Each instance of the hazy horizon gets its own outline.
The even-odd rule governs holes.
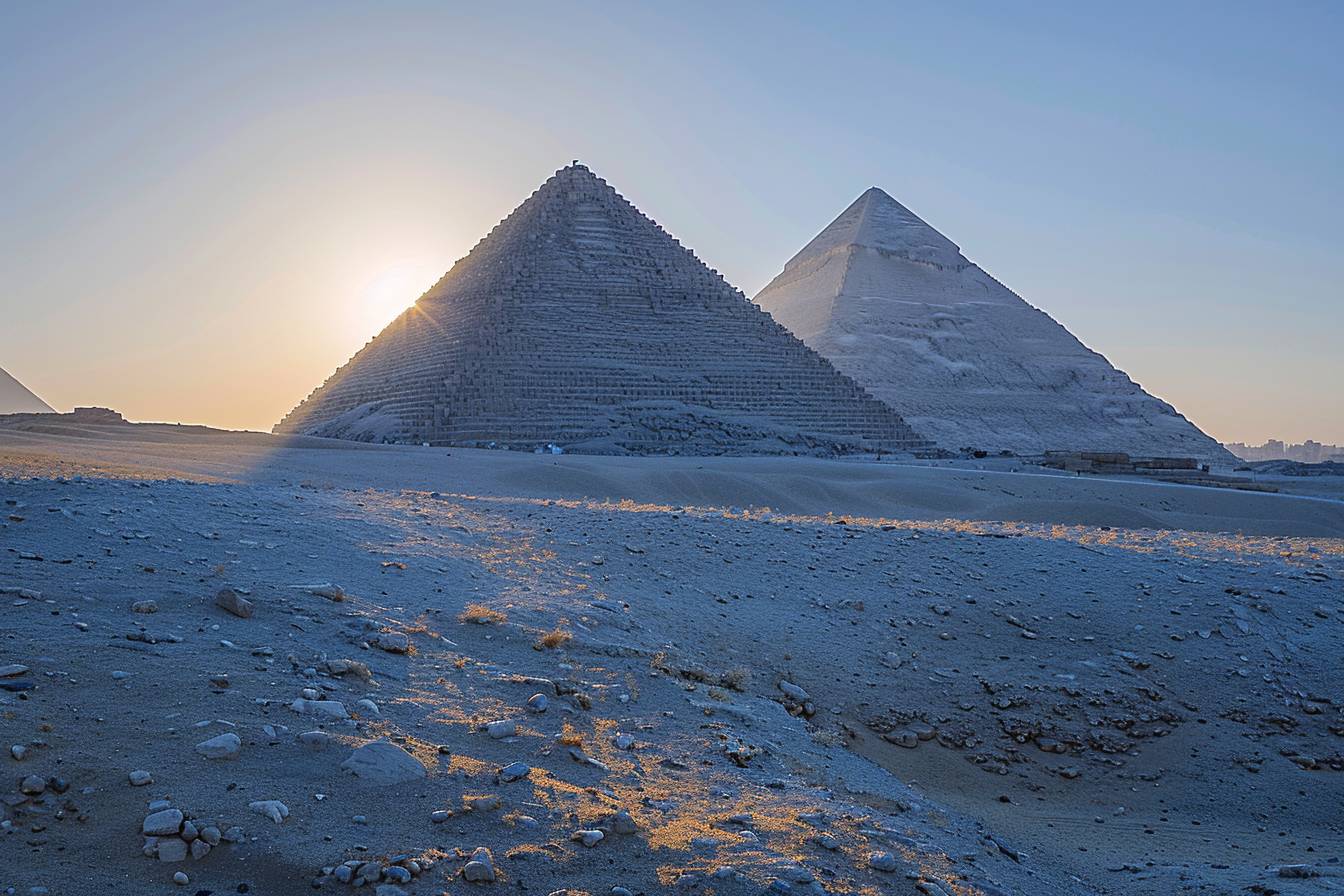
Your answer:
[[[578,157],[750,297],[865,188],[879,186],[959,245],[965,255],[1220,441],[1344,443],[1344,307],[1339,149],[1344,109],[1343,14],[1325,5],[1267,12],[1228,4],[1214,16],[1157,5],[1087,12],[1063,4],[1026,13],[985,6],[954,11],[855,4],[834,8],[689,5],[675,13],[595,4],[458,11],[435,5],[253,4],[188,8],[154,3],[121,8],[77,4],[3,8],[0,160],[9,208],[0,230],[8,292],[0,335],[0,366],[57,409],[104,404],[132,418],[267,430],[451,266],[557,168]]]

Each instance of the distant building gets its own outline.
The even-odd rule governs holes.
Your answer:
[[[1287,443],[1276,439],[1271,439],[1261,446],[1252,446],[1241,443],[1229,443],[1224,446],[1242,460],[1257,461],[1287,459],[1303,463],[1318,463],[1344,460],[1344,447],[1336,445],[1327,445],[1310,439],[1300,444]]]

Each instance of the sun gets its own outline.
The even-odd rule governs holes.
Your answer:
[[[438,278],[442,272],[435,269],[430,264],[416,261],[403,261],[384,267],[367,280],[358,292],[356,305],[359,328],[371,336],[381,330],[416,301]]]

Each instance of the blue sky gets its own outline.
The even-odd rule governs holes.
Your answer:
[[[7,287],[0,322],[0,364],[58,407],[96,402],[133,416],[266,429],[444,271],[555,169],[578,157],[750,295],[866,187],[878,184],[959,244],[965,254],[1221,440],[1344,440],[1344,222],[1344,6],[1337,4],[958,4],[636,4],[246,3],[4,4],[0,11],[0,256]]]

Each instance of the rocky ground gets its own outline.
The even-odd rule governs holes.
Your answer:
[[[1283,534],[1285,512],[1264,536],[1020,522],[904,519],[818,513],[684,501],[693,472],[650,458],[647,488],[677,501],[572,498],[585,479],[548,489],[541,467],[527,488],[502,489],[446,452],[397,486],[405,452],[287,449],[263,460],[238,449],[232,464],[191,443],[153,449],[0,443],[0,736],[3,749],[0,892],[61,894],[146,893],[442,892],[1047,894],[1344,893],[1344,538]],[[1312,531],[1344,519],[1344,508],[1312,507]],[[770,459],[768,473],[795,474],[790,459]],[[1054,478],[1062,507],[1075,480]],[[508,458],[507,463],[553,465],[552,458]],[[1046,477],[1010,476],[1033,488]]]

